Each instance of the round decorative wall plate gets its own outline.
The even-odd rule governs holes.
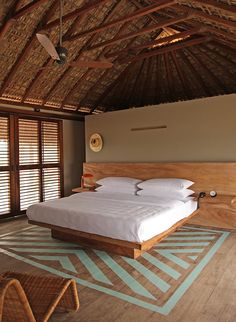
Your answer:
[[[99,152],[102,149],[103,145],[103,140],[100,134],[96,133],[95,133],[91,135],[89,139],[89,145],[91,150],[95,152]]]

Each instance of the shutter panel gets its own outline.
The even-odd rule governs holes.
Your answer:
[[[19,119],[19,164],[21,165],[34,164],[38,164],[39,162],[39,141],[38,122],[37,120]]]
[[[10,213],[10,175],[9,171],[0,171],[0,218],[1,216],[1,215]]]
[[[60,152],[59,148],[58,129],[58,123],[52,122],[42,122],[42,160],[43,164],[47,164],[58,163],[60,162]]]
[[[7,117],[0,117],[0,167],[3,166],[9,166],[9,121]]]
[[[32,204],[40,202],[40,180],[39,157],[39,120],[23,119],[19,119],[18,125],[19,129],[19,168],[20,170],[19,175],[20,197],[20,211],[25,210]]]
[[[59,134],[59,127],[57,122],[52,122],[42,121],[42,161],[44,169],[43,170],[43,201],[60,198],[60,157]]]
[[[43,185],[44,197],[44,201],[47,201],[52,199],[56,199],[60,198],[60,169],[58,168],[46,168],[44,169],[43,170]]]
[[[10,175],[9,146],[9,121],[8,117],[0,117],[0,216],[6,214],[10,213]]]
[[[27,170],[20,170],[20,211],[25,210],[32,204],[40,202],[40,170],[38,169],[31,169]]]

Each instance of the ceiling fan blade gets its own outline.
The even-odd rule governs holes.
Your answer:
[[[92,68],[98,68],[105,69],[112,68],[114,64],[108,61],[81,61],[83,60],[79,61],[70,62],[69,65],[73,67],[77,67]]]
[[[60,60],[60,58],[57,52],[55,47],[51,41],[46,34],[42,33],[37,33],[36,36],[39,41],[41,44],[52,58],[52,59],[56,60]]]

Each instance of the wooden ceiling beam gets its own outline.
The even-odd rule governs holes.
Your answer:
[[[229,64],[234,68],[230,71],[234,73],[236,70],[236,60],[235,62],[228,58],[226,54],[225,56],[225,50],[224,53],[222,53],[217,50],[213,49],[206,45],[203,45],[203,48],[207,48],[205,49],[208,50],[208,51],[216,54],[223,60],[228,64]],[[215,43],[215,46],[219,47],[219,44],[217,43]]]
[[[210,96],[209,88],[206,85],[203,79],[199,73],[199,70],[195,69],[195,68],[191,62],[190,62],[188,57],[185,53],[183,49],[182,51],[179,51],[179,54],[182,59],[187,66],[190,71],[191,71],[192,75],[196,78],[198,83],[202,89],[206,96]]]
[[[34,0],[32,1],[28,4],[23,7],[14,13],[14,14],[12,18],[14,19],[18,19],[24,15],[31,12],[36,9],[41,5],[48,2],[48,0]]]
[[[63,16],[63,23],[65,23],[67,21],[77,17],[81,15],[87,14],[89,12],[99,6],[106,3],[107,2],[111,0],[98,0],[92,3],[86,5],[71,12]],[[40,30],[40,31],[47,30],[59,25],[60,21],[60,19],[56,19],[52,21],[43,26]]]
[[[52,110],[49,110],[53,113],[43,112],[39,112],[32,110],[25,109],[26,106],[20,106],[16,104],[16,107],[12,107],[13,104],[11,104],[10,103],[11,107],[9,107],[9,102],[7,105],[3,107],[0,104],[0,112],[4,112],[16,114],[19,116],[23,116],[27,115],[46,118],[59,119],[65,119],[77,121],[84,122],[84,115],[76,113],[77,114],[70,114],[72,113],[65,114],[63,114],[68,112],[60,112],[60,114],[55,113],[54,114]]]
[[[37,83],[38,79],[48,72],[48,69],[44,67],[47,67],[52,66],[53,62],[53,60],[49,57],[43,65],[42,67],[44,68],[40,69],[39,70],[35,76],[30,83],[25,92],[21,100],[21,102],[25,101],[28,96],[30,92],[32,92]],[[77,25],[79,18],[81,21],[81,17],[83,17],[84,16],[80,16],[74,21],[65,33],[65,34],[69,34],[73,29],[75,25]],[[59,41],[58,44],[56,45],[59,45]]]
[[[84,105],[83,104],[86,102],[86,99],[92,89],[92,92],[103,80],[109,72],[109,70],[108,68],[96,82],[88,91],[86,95],[84,97],[79,103],[79,107]],[[124,23],[116,35],[117,36],[123,32],[127,25],[127,23]],[[134,42],[135,42],[136,38],[132,38],[130,42],[127,44],[126,48],[131,47]],[[105,47],[104,51],[102,53],[106,55],[106,53],[110,48],[112,46],[107,46],[109,47]],[[113,62],[116,63],[116,60]],[[146,26],[148,23],[145,24],[145,25]]]
[[[71,95],[72,95],[77,87],[78,84],[80,84],[80,79],[84,77],[85,73],[86,74],[86,78],[92,71],[92,69],[88,69],[82,76],[74,85],[69,91],[64,98],[61,104],[61,108],[63,108],[63,106]],[[71,69],[71,67],[68,67],[64,73],[63,73],[59,79],[54,85],[43,99],[45,104],[46,101],[54,90],[55,90],[56,87],[63,79],[69,72]],[[119,8],[122,4],[124,0],[117,2],[109,11],[105,18],[104,18],[102,23],[103,23],[110,19]],[[75,61],[79,59],[83,53],[84,49],[93,41],[97,39],[98,35],[94,34],[96,35],[92,35],[83,47],[82,47],[78,53],[75,58]]]
[[[139,9],[143,8],[143,4],[142,6],[137,0],[130,0],[132,4],[136,6],[136,8],[140,8]],[[149,14],[148,13],[148,17],[153,21],[156,23],[158,22],[158,20],[154,15],[153,13]],[[150,4],[149,2],[148,4]]]
[[[35,33],[38,28],[41,24],[42,22],[40,21],[35,29],[32,33],[30,37],[22,51],[18,57],[16,61],[11,68],[8,74],[5,78],[0,89],[0,95],[1,97],[7,87],[8,87],[16,73],[19,67],[26,58],[27,56],[30,52],[34,45],[34,42],[38,40],[35,36]],[[46,24],[48,17],[50,17],[51,13],[55,11],[58,5],[58,1],[54,0],[52,4],[46,11],[44,14],[42,21]]]
[[[228,47],[233,48],[231,49],[236,49],[236,43],[233,42],[225,39],[223,39],[219,37],[214,37],[214,40],[217,42],[219,42]]]
[[[43,110],[47,110],[53,112],[53,111],[57,112],[63,112],[63,111],[70,114],[75,115],[75,116],[78,115],[78,112],[71,110],[63,109],[65,110],[61,111],[59,108],[53,107],[43,106],[39,104],[37,104],[27,103],[27,102],[22,104],[21,102],[15,101],[6,100],[4,97],[0,97],[0,104],[16,106],[21,107],[32,108],[33,110],[38,109]],[[0,105],[0,109],[1,111],[1,107]],[[80,115],[84,115],[83,113]]]
[[[132,87],[130,83],[129,85],[127,102],[134,101],[135,101],[135,97],[137,93],[137,86],[140,81],[142,75],[145,67],[145,58],[141,63],[138,69],[136,69],[135,78],[135,79],[132,85]],[[133,73],[131,77],[134,78],[134,74]],[[107,110],[109,110],[108,108]],[[140,87],[139,88],[140,90]]]
[[[207,31],[217,36],[224,37],[232,41],[236,41],[236,34],[230,33],[231,32],[226,32],[217,28],[212,27],[208,26],[206,27],[206,31]]]
[[[236,14],[236,7],[232,5],[232,6],[225,4],[227,3],[218,2],[214,0],[191,0],[191,2],[193,2],[201,4],[205,6],[210,7],[214,9],[219,9],[217,10],[223,11],[229,14]]]
[[[139,97],[139,106],[143,106],[145,103],[145,99],[143,98],[147,97],[147,99],[149,94],[151,81],[152,80],[153,74],[154,68],[153,70],[154,64],[154,59],[153,57],[147,60],[147,70],[146,75],[147,76],[143,77],[142,86],[141,90],[140,90],[137,92],[141,95],[137,96]]]
[[[3,19],[3,20],[0,27],[0,42],[5,35],[11,27],[12,25],[16,20],[12,18],[19,2],[19,0],[15,0],[10,7],[7,13]]]
[[[156,50],[152,50],[148,52],[138,55],[132,58],[129,58],[125,60],[122,60],[121,64],[122,63],[126,63],[130,62],[132,63],[143,59],[146,58],[159,55],[168,52],[175,50],[183,49],[184,48],[189,47],[203,43],[208,41],[212,39],[211,38],[207,36],[203,36],[205,37],[201,37],[194,39],[191,40],[178,42],[177,44],[170,45],[167,47],[160,48]]]
[[[163,0],[158,2],[158,4],[153,4],[149,6],[144,7],[126,16],[122,17],[118,19],[91,29],[78,34],[74,34],[64,39],[67,41],[71,41],[88,35],[95,34],[99,32],[101,32],[107,29],[115,26],[122,23],[129,22],[142,17],[149,14],[153,12],[156,12],[170,6],[174,4],[176,4],[176,0]]]
[[[160,45],[167,42],[170,42],[177,39],[186,38],[193,35],[200,33],[204,33],[205,31],[205,29],[203,28],[197,27],[180,33],[165,37],[143,44],[121,50],[116,52],[112,52],[106,55],[106,58],[109,58],[121,55],[122,54],[131,52],[132,53],[134,51],[146,48],[154,47],[158,45]]]
[[[225,60],[227,63],[228,65],[229,61],[223,56],[219,55],[219,53],[218,52],[214,50],[214,51],[203,45],[201,49],[199,46],[200,53],[201,52],[214,64],[221,67],[223,74],[226,74],[230,80],[236,76],[236,68],[232,69],[228,69],[224,67],[226,66],[221,62],[221,60]],[[221,57],[220,58],[220,59],[216,61],[209,53],[213,54],[215,58],[215,56]],[[234,67],[236,67],[235,65]]]
[[[124,69],[122,73],[120,73],[120,74],[115,81],[111,83],[95,102],[90,110],[90,114],[94,113],[93,112],[100,104],[104,99],[111,91],[113,89],[114,89],[121,79],[126,79],[127,75],[129,75],[129,72],[132,67],[132,65],[129,65],[128,67]],[[106,109],[105,110],[106,112]]]
[[[88,48],[87,49],[87,50],[91,50],[110,45],[118,43],[118,42],[132,38],[143,35],[164,27],[178,23],[190,18],[187,14],[185,14],[178,17],[173,18],[169,19],[166,19],[154,25],[147,27],[144,28],[138,31],[127,33],[129,34],[122,35],[118,37],[114,37],[113,39],[99,43],[95,45]]]
[[[160,80],[159,73],[160,75],[159,71],[160,67],[160,60],[161,56],[156,56],[156,57],[152,57],[152,59],[154,58],[155,60],[155,71],[156,75],[155,84],[154,99],[152,100],[152,104],[159,103],[160,101],[160,84],[161,86]]]
[[[193,96],[192,92],[189,86],[187,86],[186,80],[182,72],[182,69],[180,68],[178,60],[176,55],[176,51],[171,51],[170,54],[174,63],[177,73],[182,84],[182,86],[184,90],[184,94],[186,95],[187,99],[191,99]],[[190,91],[190,96],[189,94]]]
[[[185,12],[185,13],[190,15],[194,18],[201,18],[204,20],[215,23],[218,25],[221,25],[235,30],[236,28],[236,24],[234,21],[225,19],[212,14],[213,15],[211,15],[200,10],[187,7],[179,4],[175,7],[177,8]]]
[[[211,69],[207,67],[207,63],[205,59],[204,60],[204,64],[199,58],[196,54],[192,52],[190,48],[188,48],[188,52],[192,54],[191,55],[206,72],[208,74],[209,74],[220,91],[224,90],[224,93],[227,93],[227,90],[225,86],[217,76],[213,73]],[[201,54],[203,57],[202,53]]]
[[[166,74],[166,82],[167,86],[166,87],[166,91],[168,90],[167,96],[170,97],[171,101],[175,100],[174,99],[175,93],[175,86],[173,86],[173,77],[170,72],[170,65],[168,59],[168,53],[164,53],[163,55],[164,63]]]

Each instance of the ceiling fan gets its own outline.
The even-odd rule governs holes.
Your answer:
[[[37,33],[36,34],[37,39],[58,66],[62,66],[66,64],[73,67],[97,68],[103,68],[101,69],[111,68],[113,65],[113,63],[107,60],[92,60],[88,61],[80,60],[69,62],[67,60],[68,54],[68,50],[62,45],[63,29],[62,31],[63,23],[62,19],[63,17],[63,0],[60,0],[60,13],[59,17],[60,21],[59,28],[59,46],[55,47],[54,45],[46,33],[42,31]]]

